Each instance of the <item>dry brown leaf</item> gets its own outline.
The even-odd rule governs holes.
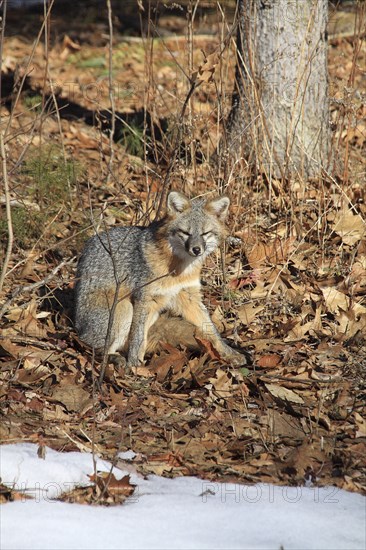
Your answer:
[[[341,238],[343,242],[348,245],[352,246],[362,239],[366,234],[366,224],[363,220],[359,214],[354,214],[353,209],[344,209],[340,211],[333,224],[333,229]]]
[[[24,312],[25,312],[24,308],[18,307],[14,307],[10,309],[9,309],[7,313],[4,315],[8,320],[17,322],[18,321],[24,317]]]
[[[0,340],[0,345],[9,353],[14,357],[18,359],[24,358],[23,367],[29,370],[41,366],[48,361],[54,356],[54,352],[51,350],[45,350],[34,347],[30,345],[20,345],[13,343],[10,340],[6,339],[4,340]]]
[[[338,324],[336,332],[336,337],[341,338],[345,337],[349,339],[356,335],[358,333],[366,335],[366,314],[362,314],[356,317],[351,309],[349,312],[342,311],[336,316],[336,320]]]
[[[256,306],[252,303],[248,303],[243,305],[238,309],[238,316],[241,321],[246,325],[250,325],[253,321],[258,313],[259,313],[263,310],[265,306],[263,305]]]
[[[296,440],[302,439],[303,435],[303,428],[299,419],[297,419],[281,410],[272,409],[267,411],[267,414],[263,415],[261,422],[261,426],[267,425],[272,436],[284,438],[290,438]]]
[[[207,83],[212,81],[216,68],[218,61],[218,53],[213,53],[208,55],[203,64],[199,67],[198,71],[194,72],[191,80],[197,84],[205,82]]]
[[[343,311],[347,311],[349,309],[350,299],[343,293],[339,291],[333,287],[326,287],[321,289],[322,291],[326,305],[329,311],[333,313],[338,313],[340,307]]]
[[[182,475],[189,475],[189,470],[184,466],[183,457],[179,453],[175,452],[164,453],[151,455],[147,458],[149,466],[149,471],[150,469],[157,475],[163,475],[169,473],[173,471],[178,471]]]
[[[52,408],[44,408],[43,413],[43,418],[44,422],[48,422],[64,423],[70,421],[70,413],[65,412],[65,408],[57,403],[55,403]]]
[[[231,395],[232,391],[232,380],[228,376],[226,372],[221,369],[217,369],[215,377],[209,378],[209,381],[212,385],[214,389],[216,394],[220,397],[227,398]]]
[[[125,396],[123,391],[118,393],[114,391],[114,389],[111,385],[109,392],[110,399],[112,406],[114,406],[119,410],[125,410],[128,403],[128,398]]]
[[[170,464],[171,465],[176,466],[180,466],[182,461],[182,457],[177,453],[167,452],[169,453],[158,454],[149,456],[148,459],[149,461],[158,462],[165,462]]]
[[[81,412],[89,402],[92,407],[92,401],[89,393],[74,381],[70,383],[68,382],[69,378],[64,380],[61,380],[60,384],[53,389],[50,399],[62,403],[68,411],[76,411]]]
[[[134,375],[139,376],[146,378],[150,378],[154,376],[154,374],[150,368],[143,366],[137,366],[139,367],[134,367],[133,370]]]
[[[96,484],[101,491],[107,491],[109,495],[121,495],[127,497],[132,495],[135,490],[136,486],[130,482],[130,475],[124,475],[121,479],[117,479],[113,473],[109,472],[98,472],[97,475],[93,474],[88,476],[90,480]]]
[[[70,54],[70,53],[78,51],[81,49],[80,45],[75,42],[67,35],[65,35],[63,41],[62,46],[62,50],[59,56],[61,60],[65,60]]]
[[[40,365],[29,369],[22,368],[17,371],[15,379],[16,379],[18,383],[26,385],[30,385],[41,381],[47,378],[53,374],[50,368],[44,365]]]
[[[358,483],[357,480],[356,480],[351,477],[345,474],[344,478],[344,482],[343,482],[341,487],[345,490],[351,492],[355,492],[364,493],[365,488],[363,484],[362,483]]]
[[[316,309],[312,328],[310,332],[311,335],[312,333],[311,331],[314,331],[315,335],[320,334],[322,334],[323,330],[322,319],[322,308],[321,303]]]
[[[10,318],[13,317],[17,322],[9,328],[4,329],[3,334],[18,334],[20,333],[29,336],[39,338],[47,338],[47,330],[38,322],[38,318],[43,317],[42,312],[37,315],[37,304],[35,300],[32,300],[25,309],[19,308],[14,308],[10,313]],[[46,312],[46,316],[50,314]]]
[[[253,301],[257,299],[266,298],[270,289],[271,289],[271,285],[267,284],[267,283],[264,279],[258,279],[256,283],[256,287],[252,290],[250,292],[250,296]]]
[[[326,459],[327,449],[317,440],[312,441],[312,442],[305,439],[301,445],[297,447],[289,454],[287,464],[295,468],[298,475],[304,475],[308,470],[316,471],[320,470],[320,466],[324,463]]]
[[[302,324],[302,320],[299,320],[293,325],[287,335],[284,339],[284,342],[289,342],[301,340],[305,337],[305,335],[316,328],[315,321],[316,320],[312,320],[306,323]]]
[[[151,371],[157,375],[157,380],[162,383],[166,378],[170,372],[175,374],[182,370],[187,362],[187,357],[185,352],[175,348],[169,344],[164,343],[166,344],[162,344],[163,350],[160,356],[155,356],[151,359],[149,367],[150,367]]]
[[[96,505],[121,505],[127,498],[133,494],[135,486],[131,484],[129,475],[124,476],[121,480],[117,480],[113,473],[99,473],[95,476],[94,474],[89,476],[94,485],[85,487],[75,487],[72,491],[62,494],[58,500],[65,502]]]
[[[18,359],[22,357],[25,354],[29,353],[29,349],[28,347],[26,348],[23,346],[18,345],[14,343],[8,338],[5,338],[0,340],[0,347],[4,350],[11,356]]]
[[[294,237],[290,237],[286,239],[275,238],[271,243],[258,242],[246,251],[246,253],[249,263],[252,268],[259,268],[265,265],[274,265],[283,264],[288,258],[294,247],[295,239]]]
[[[246,253],[250,266],[254,269],[260,268],[266,261],[268,253],[268,247],[264,243],[258,242],[249,250]]]
[[[195,335],[195,338],[199,345],[200,345],[201,349],[204,349],[211,359],[221,360],[221,357],[219,353],[214,347],[212,343],[208,340],[204,338],[197,335]]]
[[[353,295],[361,294],[365,294],[366,290],[366,256],[363,255],[358,257],[357,261],[353,264],[351,272],[349,276],[350,283],[353,285],[352,290]]]
[[[292,390],[276,384],[265,384],[265,386],[271,394],[271,395],[284,401],[300,404],[305,404],[301,396]]]
[[[358,428],[355,435],[356,438],[362,437],[366,437],[366,419],[361,416],[358,412],[354,412],[354,414],[353,415]]]
[[[256,470],[257,468],[261,469],[261,468],[270,466],[274,463],[273,459],[269,453],[263,453],[258,457],[257,457],[250,461],[250,466],[255,466]]]
[[[257,362],[258,366],[267,368],[271,368],[275,367],[281,362],[281,358],[279,355],[275,354],[269,354],[261,356]]]

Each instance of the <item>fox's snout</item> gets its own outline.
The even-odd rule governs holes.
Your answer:
[[[197,256],[201,255],[202,251],[201,252],[201,247],[197,246],[192,248],[192,251],[195,256]]]
[[[205,250],[205,247],[203,242],[195,240],[188,239],[185,244],[186,251],[192,256],[197,257],[201,256]]]

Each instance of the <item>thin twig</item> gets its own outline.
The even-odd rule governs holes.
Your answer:
[[[74,352],[69,349],[64,349],[60,346],[53,344],[48,341],[46,342],[32,338],[21,336],[14,336],[10,335],[4,336],[0,335],[0,341],[8,340],[13,343],[18,344],[22,344],[25,346],[31,346],[39,348],[48,351],[53,351],[61,353],[71,357],[75,359],[80,359],[80,354]]]
[[[1,130],[0,132],[0,156],[2,161],[4,186],[6,205],[6,215],[8,235],[8,240],[6,253],[1,273],[0,280],[0,292],[1,292],[7,272],[7,270],[11,255],[13,246],[14,238],[13,228],[12,223],[11,204],[9,184],[7,170],[7,162],[5,146],[4,141],[4,136]]]
[[[108,68],[109,96],[110,103],[111,107],[111,126],[109,139],[110,151],[110,156],[108,164],[107,183],[109,182],[113,173],[114,147],[115,123],[115,103],[113,85],[113,26],[112,13],[111,0],[106,0],[108,12],[108,25],[109,31],[108,35],[109,39],[108,49],[109,53]]]
[[[10,260],[14,238],[11,211],[11,204],[9,184],[8,180],[7,163],[5,144],[4,142],[5,132],[3,133],[1,129],[2,125],[1,122],[1,112],[0,114],[0,156],[2,161],[6,208],[6,214],[8,234],[8,238],[7,249],[0,277],[0,293],[2,289],[6,275],[8,265]],[[0,46],[0,75],[1,75],[3,60],[3,49],[5,30],[7,0],[4,1],[3,10]],[[1,99],[1,79],[0,77],[0,101]]]
[[[288,377],[277,375],[271,375],[263,373],[257,371],[249,376],[254,376],[258,378],[263,381],[265,379],[273,381],[274,380],[281,380],[279,381],[294,383],[307,385],[322,384],[327,384],[334,383],[342,381],[342,377],[340,376],[333,377],[326,380],[317,379],[309,380],[305,379],[301,379],[294,377]]]
[[[4,0],[3,4],[0,4],[0,7],[3,7],[3,10],[1,24],[1,31],[0,50],[0,76],[2,73],[3,53],[3,49],[5,32],[6,20],[7,4],[7,0]],[[2,80],[0,77],[0,101],[2,98]]]

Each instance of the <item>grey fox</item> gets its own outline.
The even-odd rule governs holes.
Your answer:
[[[202,302],[200,287],[200,274],[204,259],[216,249],[225,234],[225,229],[222,223],[226,217],[230,202],[228,197],[224,196],[208,201],[201,198],[190,200],[182,193],[171,191],[167,199],[167,210],[164,218],[145,227],[134,226],[113,228],[107,232],[91,237],[87,242],[77,267],[75,325],[80,337],[87,344],[97,349],[106,346],[109,354],[128,350],[127,363],[129,367],[136,366],[143,362],[146,349],[149,328],[154,324],[162,311],[169,311],[184,318],[195,326],[224,359],[236,365],[246,364],[245,357],[228,346],[221,338]]]

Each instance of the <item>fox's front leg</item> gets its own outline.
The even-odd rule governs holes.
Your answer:
[[[237,366],[246,364],[246,360],[245,356],[234,350],[224,342],[211,319],[207,310],[202,301],[200,289],[198,286],[180,291],[175,303],[174,311],[183,317],[192,324],[197,327],[203,336],[213,344],[214,348],[218,351],[222,358]]]
[[[135,302],[133,306],[133,314],[129,337],[127,367],[135,367],[143,363],[147,345],[147,338],[149,329],[156,320],[159,314],[159,312],[154,301],[145,298]]]

